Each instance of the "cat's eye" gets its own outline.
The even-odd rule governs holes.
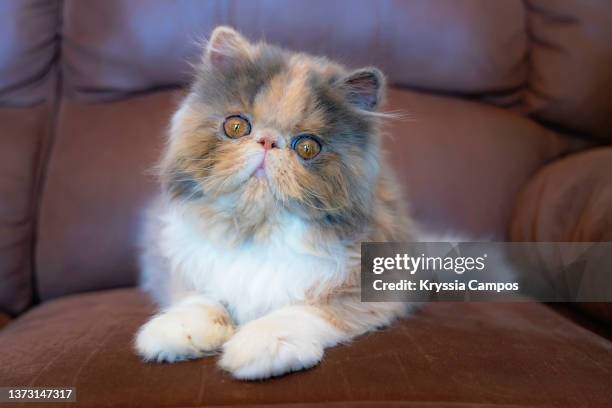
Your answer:
[[[248,120],[244,117],[240,115],[233,115],[226,118],[223,124],[223,127],[225,135],[231,138],[239,138],[248,135],[251,131],[251,126]]]
[[[297,137],[292,141],[292,149],[302,158],[306,160],[312,159],[320,153],[321,149],[321,145],[318,141],[313,135],[309,135],[305,134]]]

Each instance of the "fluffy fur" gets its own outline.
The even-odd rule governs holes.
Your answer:
[[[359,287],[360,242],[364,241],[408,241],[414,238],[414,226],[401,207],[402,200],[381,152],[379,129],[382,114],[376,113],[384,96],[384,76],[373,67],[352,71],[325,59],[294,53],[263,43],[251,44],[231,28],[219,27],[211,35],[191,90],[172,120],[169,140],[160,165],[163,192],[149,213],[145,233],[145,250],[142,258],[144,287],[161,304],[161,311],[141,328],[135,339],[136,350],[146,360],[173,362],[221,350],[220,366],[240,379],[260,379],[310,367],[321,361],[324,349],[390,323],[408,312],[408,305],[396,303],[361,303]],[[302,160],[291,147],[293,137],[306,133],[318,136],[322,151],[312,160]],[[222,131],[225,117],[239,114],[251,120],[251,134],[230,140]],[[276,148],[264,149],[263,140],[272,140]]]

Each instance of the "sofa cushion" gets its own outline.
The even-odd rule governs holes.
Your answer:
[[[179,100],[179,93],[161,92],[115,102],[84,104],[69,100],[64,101],[60,111],[58,125],[41,206],[37,253],[37,279],[40,296],[44,299],[82,291],[117,287],[136,283],[137,272],[136,253],[142,211],[157,189],[151,170],[160,153],[169,119]],[[393,89],[390,93],[388,109],[409,114],[412,119],[390,121],[385,145],[418,220],[436,229],[470,233],[477,237],[504,238],[517,192],[538,168],[567,150],[568,144],[555,134],[518,115],[487,105]]]
[[[142,213],[157,188],[154,166],[160,154],[171,113],[178,102],[178,94],[169,92],[107,104],[86,105],[63,100],[59,113],[56,138],[50,160],[41,203],[36,261],[38,290],[42,299],[76,292],[131,285],[136,282],[136,254]]]
[[[43,152],[43,144],[49,132],[49,109],[44,106],[30,108],[8,108],[0,109],[0,287],[0,310],[14,315],[22,311],[31,304],[33,287],[32,280],[33,237],[36,207],[36,191],[40,170],[40,158]]]
[[[523,117],[508,111],[483,104],[457,99],[412,92],[392,91],[389,96],[388,110],[407,114],[405,119],[388,121],[385,143],[416,219],[435,232],[464,234],[480,239],[507,239],[507,230],[516,198],[522,187],[542,165],[577,147],[567,139]]]
[[[408,406],[491,404],[518,406],[606,406],[612,398],[612,343],[575,324],[540,303],[494,304],[460,304],[446,303],[428,304],[412,318],[402,322],[389,329],[358,338],[350,344],[328,350],[322,364],[311,370],[264,382],[239,382],[216,368],[217,357],[176,364],[146,364],[141,362],[131,349],[135,331],[153,311],[143,295],[132,288],[70,297],[46,303],[27,313],[0,332],[1,367],[0,383],[6,386],[76,386],[79,405],[114,406],[175,406],[319,403],[341,402],[347,404],[366,401],[371,404],[386,401],[406,401]]]
[[[0,4],[0,66],[0,105],[7,106],[30,106],[43,102],[51,90],[49,80],[49,74],[60,44],[57,36],[59,20],[59,0],[2,0]]]
[[[68,94],[90,101],[114,99],[126,94],[187,82],[191,72],[188,62],[195,62],[199,59],[200,43],[218,24],[232,25],[253,40],[265,39],[291,49],[325,55],[352,65],[379,65],[389,76],[393,83],[443,91],[465,92],[469,93],[514,90],[525,82],[526,68],[524,58],[527,48],[524,7],[520,0],[491,1],[487,0],[369,1],[332,0],[321,2],[299,0],[281,1],[218,1],[110,0],[94,3],[69,0],[64,2],[62,55]]]

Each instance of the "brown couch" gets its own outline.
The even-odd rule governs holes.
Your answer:
[[[216,368],[216,357],[172,365],[142,364],[131,349],[132,335],[154,310],[134,285],[137,279],[136,248],[140,212],[157,187],[148,170],[157,158],[169,119],[191,71],[187,62],[198,59],[197,41],[218,24],[231,24],[253,39],[262,38],[293,49],[328,55],[354,66],[377,64],[388,74],[392,86],[387,109],[410,112],[411,120],[389,123],[387,145],[416,217],[432,227],[462,230],[498,240],[541,241],[612,241],[612,2],[605,0],[488,0],[322,1],[2,0],[0,4],[0,311],[0,386],[75,386],[80,405],[198,406],[202,405],[461,406],[612,406],[612,309],[606,304],[559,307],[536,303],[428,304],[413,318],[330,351],[321,365],[308,371],[261,383],[238,382]]]

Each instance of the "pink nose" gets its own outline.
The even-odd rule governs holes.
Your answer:
[[[275,148],[279,147],[278,146],[274,138],[268,137],[267,136],[258,140],[258,143],[262,145],[266,151]]]

